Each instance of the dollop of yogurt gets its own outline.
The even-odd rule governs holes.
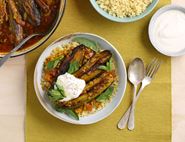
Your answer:
[[[179,10],[170,10],[163,13],[157,18],[153,28],[153,34],[155,38],[155,40],[159,48],[163,51],[173,53],[179,52],[185,49],[185,13]]]
[[[79,96],[82,92],[86,85],[85,81],[81,79],[77,78],[73,75],[68,73],[65,73],[65,74],[58,76],[56,83],[58,85],[63,87],[65,95],[65,98],[61,100],[60,101],[62,102],[71,100],[76,98],[79,97]]]

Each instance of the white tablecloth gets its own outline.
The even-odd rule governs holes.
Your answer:
[[[26,91],[26,79],[25,62],[24,57],[16,57],[18,58],[10,59],[0,70],[0,108],[0,142],[24,142],[24,121],[25,113]],[[185,84],[185,56],[182,57],[174,58],[172,60],[172,116],[173,120],[172,125],[173,125],[172,136],[172,142],[185,142],[185,90],[184,92]],[[174,2],[185,6],[185,0],[173,0]]]
[[[0,68],[0,142],[24,142],[24,120],[25,112],[26,92],[26,81],[25,62],[24,57],[17,57],[19,58],[10,59],[4,66]]]

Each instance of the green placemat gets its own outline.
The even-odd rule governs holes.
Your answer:
[[[137,22],[124,24],[111,22],[101,16],[93,9],[88,0],[67,0],[67,5],[64,17],[58,28],[50,39],[46,43],[36,50],[26,56],[27,70],[27,106],[26,113],[26,142],[97,142],[95,141],[104,142],[171,142],[171,66],[171,62],[170,58],[164,57],[155,50],[149,42],[147,28],[148,30],[148,24],[152,14]],[[153,57],[157,57],[163,60],[163,63],[153,83],[144,90],[137,105],[136,112],[136,126],[135,130],[131,132],[125,129],[121,131],[116,128],[117,122],[128,107],[131,101],[132,92],[130,83],[129,85],[128,83],[126,92],[122,102],[116,110],[107,118],[95,124],[84,126],[79,126],[66,123],[55,118],[46,112],[40,104],[36,96],[33,85],[33,73],[37,60],[42,52],[48,45],[59,37],[74,32],[88,32],[97,34],[105,38],[113,44],[118,49],[127,65],[134,57],[140,57],[144,59],[145,63],[149,63]],[[169,0],[161,0],[156,9],[170,2]]]

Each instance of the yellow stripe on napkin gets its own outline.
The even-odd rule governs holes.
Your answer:
[[[27,68],[27,97],[26,128],[26,142],[171,142],[171,59],[163,56],[156,51],[149,42],[147,29],[152,14],[139,21],[125,24],[123,23],[115,23],[108,20],[99,15],[93,8],[88,0],[67,0],[67,5],[65,14],[58,28],[50,39],[46,43],[36,50],[26,56]],[[130,83],[127,86],[127,90],[122,102],[116,110],[107,118],[95,124],[86,126],[79,126],[66,123],[59,120],[48,114],[40,104],[36,97],[33,85],[33,72],[38,58],[44,49],[52,42],[58,38],[67,34],[76,32],[87,32],[97,34],[103,37],[109,41],[118,49],[127,65],[134,57],[140,57],[144,59],[145,63],[149,63],[153,57],[157,57],[163,60],[161,67],[151,85],[146,88],[142,94],[136,108],[136,126],[135,130],[131,132],[125,129],[121,131],[116,128],[118,121],[128,107],[131,101],[132,92]],[[161,0],[156,9],[170,2],[169,0]]]

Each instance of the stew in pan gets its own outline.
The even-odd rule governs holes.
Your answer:
[[[14,48],[21,40],[33,33],[43,32],[47,31],[54,21],[56,15],[59,10],[60,2],[60,0],[0,0],[0,52],[7,52]],[[33,44],[38,41],[41,37],[36,37],[29,41],[23,48],[25,48]]]

